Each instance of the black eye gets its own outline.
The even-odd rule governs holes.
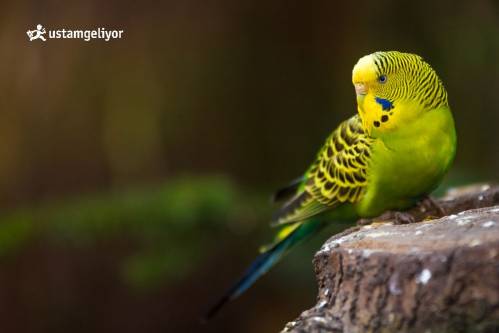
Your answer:
[[[381,75],[380,77],[379,75],[378,81],[383,84],[384,83],[388,80],[387,79],[386,75]]]

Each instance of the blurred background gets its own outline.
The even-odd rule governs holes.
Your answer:
[[[134,2],[90,0],[70,5],[60,1],[5,1],[0,4],[0,301],[0,331],[13,332],[275,332],[315,302],[316,288],[311,260],[316,249],[334,232],[330,230],[298,249],[238,301],[233,303],[208,325],[200,325],[198,319],[253,259],[260,244],[270,241],[272,232],[267,223],[274,207],[268,202],[271,192],[303,172],[331,130],[356,111],[350,71],[359,57],[377,50],[400,50],[421,54],[437,70],[446,85],[457,124],[459,145],[456,163],[441,189],[457,184],[498,179],[499,159],[499,2],[491,0],[465,1],[294,1],[228,0],[208,1],[182,0]],[[124,39],[111,41],[54,40],[29,42],[25,32],[40,23],[47,29],[124,29]]]

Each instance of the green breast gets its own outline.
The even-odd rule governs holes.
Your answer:
[[[448,107],[442,107],[425,113],[411,122],[399,127],[396,131],[379,137],[372,146],[372,155],[368,175],[368,185],[362,198],[355,206],[357,213],[363,217],[377,216],[386,210],[399,210],[407,208],[417,202],[423,195],[428,194],[436,188],[449,168],[454,158],[456,147],[456,135],[452,115]]]

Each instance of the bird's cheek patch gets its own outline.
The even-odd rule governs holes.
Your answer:
[[[393,104],[394,103],[386,99],[378,97],[375,98],[376,103],[380,104],[382,108],[383,111],[389,111],[394,108]]]

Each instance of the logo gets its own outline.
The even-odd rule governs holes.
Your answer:
[[[41,39],[42,41],[46,41],[46,39],[43,35],[47,34],[46,33],[46,29],[40,24],[38,24],[36,28],[36,30],[29,30],[26,32],[30,41],[36,40],[37,39]]]
[[[57,29],[52,29],[47,31],[41,24],[38,24],[35,30],[27,30],[27,35],[30,42],[39,39],[45,42],[47,39],[44,35],[48,34],[48,39],[82,39],[86,42],[96,39],[102,39],[107,42],[113,39],[121,39],[125,30],[107,30],[103,27],[91,30],[85,30]]]

